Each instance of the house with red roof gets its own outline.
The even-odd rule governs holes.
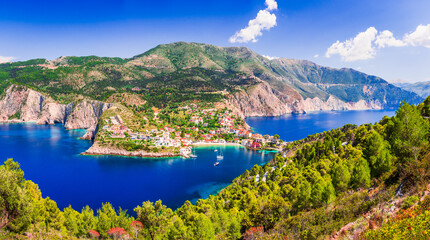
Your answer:
[[[253,142],[250,147],[250,148],[255,149],[260,149],[262,147],[261,143],[257,142]]]

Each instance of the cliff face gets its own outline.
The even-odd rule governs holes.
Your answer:
[[[357,101],[359,102],[345,102],[331,95],[326,101],[324,101],[316,97],[312,99],[308,98],[304,100],[299,101],[294,107],[295,111],[293,112],[302,113],[317,111],[321,111],[342,110],[357,110],[378,109],[382,109],[382,104],[378,100],[369,102],[362,100]]]
[[[83,101],[73,106],[71,111],[66,120],[65,125],[66,129],[70,130],[71,129],[87,129],[87,131],[83,138],[84,139],[93,139],[97,130],[97,126],[99,119],[102,115],[105,110],[112,106],[111,104],[99,102],[100,101],[95,101],[89,100],[91,101]]]
[[[93,139],[97,128],[98,121],[105,110],[109,108],[112,104],[102,103],[103,102],[89,100],[80,102],[76,104],[68,104],[68,105],[56,103],[54,100],[26,87],[13,85],[9,87],[1,98],[0,103],[0,122],[35,122],[38,124],[51,124],[60,123],[65,124],[66,129],[87,129],[87,133],[82,137],[85,139]]]
[[[370,101],[360,100],[357,102],[345,102],[332,95],[325,101],[317,97],[305,99],[298,94],[286,95],[274,89],[268,83],[261,83],[256,86],[249,89],[247,92],[243,91],[237,92],[229,96],[228,101],[232,109],[236,110],[242,117],[265,116],[278,116],[289,113],[303,113],[315,111],[329,110],[355,110],[378,109],[382,109],[383,104],[377,100],[375,101]]]
[[[276,116],[285,114],[292,111],[291,108],[280,99],[278,95],[277,91],[270,87],[270,85],[266,83],[261,83],[246,91],[241,91],[231,95],[228,99],[228,101],[237,111],[241,117],[260,116]]]
[[[35,91],[22,86],[13,85],[7,89],[0,101],[0,122],[17,122],[21,121],[30,122],[36,122],[40,124],[45,124],[64,123],[66,116],[66,106],[56,103],[50,98],[43,95]]]

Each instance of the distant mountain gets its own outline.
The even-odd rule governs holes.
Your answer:
[[[415,83],[395,83],[394,85],[408,91],[413,92],[424,98],[425,98],[428,96],[430,96],[430,82],[419,82]]]
[[[19,62],[0,64],[0,88],[5,89],[12,84],[24,85],[48,95],[59,102],[67,103],[86,98],[105,101],[113,94],[120,92],[131,92],[139,94],[150,104],[160,107],[173,103],[189,100],[198,100],[214,102],[225,101],[244,116],[280,115],[286,113],[326,110],[394,108],[403,100],[413,103],[418,103],[423,100],[420,96],[392,85],[378,77],[372,76],[350,69],[336,69],[320,66],[308,61],[287,59],[283,58],[270,60],[244,47],[219,47],[206,44],[178,42],[160,45],[142,54],[128,59],[91,56],[85,57],[62,57],[52,61],[41,59]]]

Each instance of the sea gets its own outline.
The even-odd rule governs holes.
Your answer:
[[[0,158],[2,162],[11,157],[20,164],[25,173],[25,178],[34,182],[38,185],[42,192],[43,197],[49,197],[57,202],[59,208],[62,209],[70,205],[78,211],[87,205],[94,209],[100,208],[103,203],[109,202],[116,208],[126,209],[133,216],[133,209],[144,202],[162,200],[163,204],[175,210],[188,200],[194,203],[201,198],[206,198],[217,193],[228,185],[246,170],[257,164],[262,165],[271,160],[275,153],[264,151],[255,151],[237,146],[216,146],[196,147],[195,152],[198,157],[194,159],[172,158],[152,158],[105,156],[85,156],[79,155],[91,146],[91,141],[78,139],[85,134],[85,130],[66,130],[63,125],[38,125],[31,123],[21,123],[17,124],[0,124]],[[394,111],[382,110],[378,111],[348,111],[322,112],[307,114],[291,114],[279,117],[269,117],[247,118],[246,122],[257,132],[263,134],[279,134],[284,141],[291,141],[300,139],[312,134],[340,127],[347,123],[360,124],[377,122],[385,115],[390,116],[394,115]],[[223,152],[224,158],[215,168],[216,157],[219,152]]]

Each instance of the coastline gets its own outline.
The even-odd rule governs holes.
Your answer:
[[[141,150],[137,151],[130,152],[126,150],[121,149],[117,149],[106,147],[94,146],[93,144],[89,149],[79,155],[94,156],[120,156],[131,157],[154,158],[159,158],[182,157],[186,158],[190,157],[179,153],[178,154],[170,152],[159,153],[147,152]],[[194,143],[190,146],[197,147],[223,146],[228,146],[241,147],[246,148],[242,145],[237,143]]]
[[[211,146],[233,146],[246,147],[242,145],[237,143],[211,143],[197,142],[199,143],[194,143],[190,145],[193,146],[200,147]]]
[[[105,155],[118,156],[135,157],[152,158],[159,158],[180,157],[187,157],[183,155],[170,152],[158,153],[148,152],[142,151],[144,150],[130,152],[126,150],[116,149],[105,147],[96,146],[92,145],[89,149],[82,153],[80,154],[82,155],[93,156],[101,156]]]
[[[42,125],[46,125],[44,124],[37,124],[37,121],[24,121],[20,119],[13,119],[11,120],[0,120],[0,124],[31,124]]]

